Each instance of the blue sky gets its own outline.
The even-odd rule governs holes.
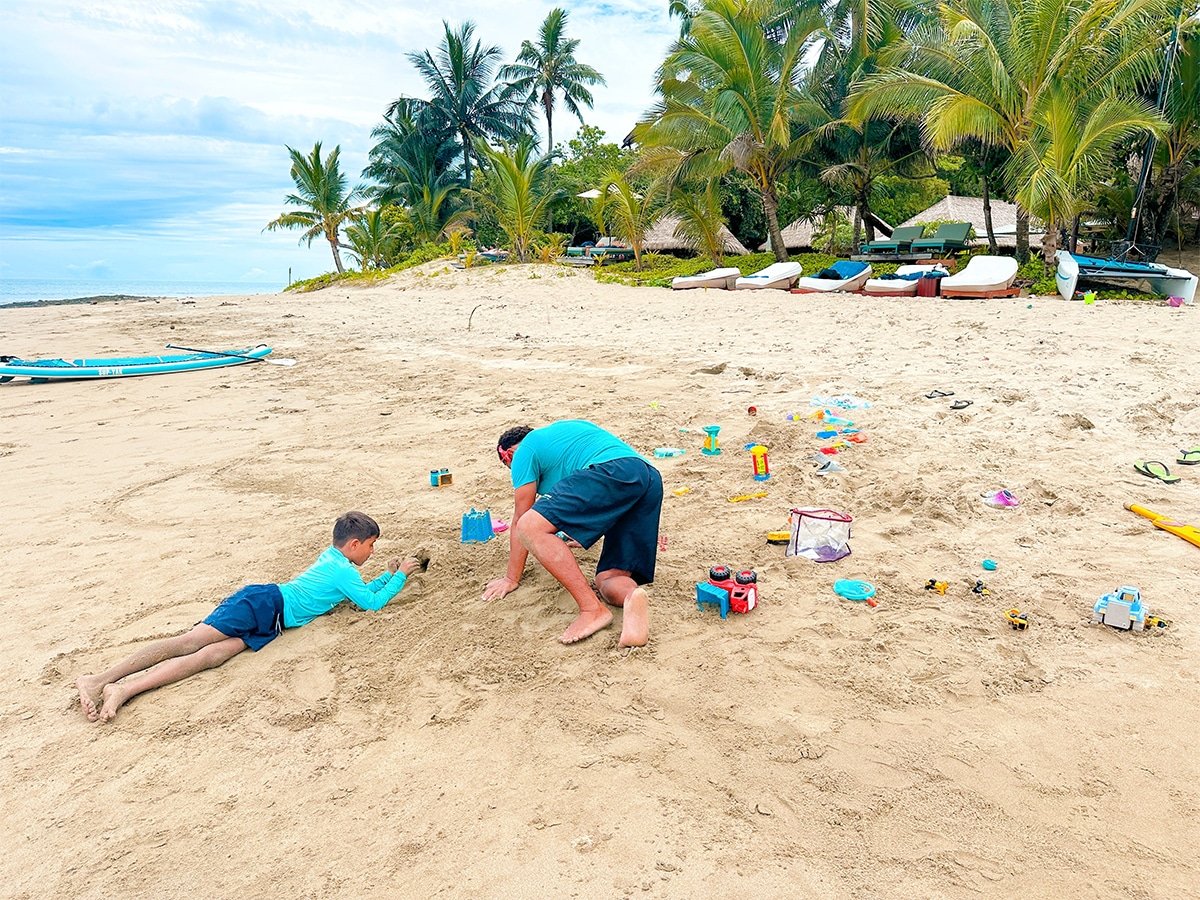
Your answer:
[[[436,47],[444,18],[453,25],[470,18],[484,44],[498,44],[511,61],[523,39],[532,39],[553,2],[444,1],[436,3],[312,0],[219,2],[181,0],[168,4],[143,0],[53,0],[41,4],[0,0],[0,249],[0,278],[286,282],[289,266],[297,279],[332,269],[327,244],[297,245],[298,232],[262,233],[263,226],[283,210],[283,198],[291,189],[285,144],[307,152],[318,139],[327,148],[341,144],[343,170],[356,177],[365,164],[372,129],[393,98],[425,92],[405,53]],[[607,78],[587,119],[619,141],[651,101],[651,78],[678,27],[666,17],[667,0],[582,0],[569,5],[568,35],[582,40],[576,57],[600,70]],[[559,104],[555,139],[567,140],[578,125]]]

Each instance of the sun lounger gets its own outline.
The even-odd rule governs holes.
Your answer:
[[[832,266],[818,273],[814,276],[800,278],[791,292],[796,293],[831,292],[856,292],[872,275],[872,268],[867,263],[850,261],[838,261]]]
[[[862,293],[877,296],[916,296],[919,278],[927,272],[939,272],[948,276],[947,270],[939,264],[924,264],[922,265],[903,265],[898,267],[894,277],[874,277],[867,280],[862,287]]]
[[[979,255],[971,258],[965,268],[960,273],[941,279],[941,296],[946,297],[1006,297],[1019,295],[1019,289],[1011,287],[1019,267],[1016,259],[1009,257]]]
[[[786,290],[791,288],[799,278],[803,269],[799,263],[787,262],[781,262],[773,264],[758,272],[736,279],[734,288],[739,290],[772,288]]]
[[[734,267],[727,267],[717,269],[691,276],[680,276],[672,279],[671,288],[675,290],[702,288],[712,288],[732,290],[737,280],[741,275],[740,270]]]
[[[897,227],[889,238],[872,241],[862,245],[858,251],[862,254],[900,254],[908,251],[913,241],[920,239],[924,230],[922,225]]]
[[[945,223],[940,225],[931,237],[912,241],[909,252],[934,251],[945,253],[957,252],[967,249],[967,241],[972,226],[968,223]]]

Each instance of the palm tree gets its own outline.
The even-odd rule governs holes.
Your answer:
[[[292,162],[290,173],[298,192],[286,196],[284,203],[302,208],[284,213],[264,227],[265,231],[300,228],[306,229],[300,240],[310,246],[315,237],[324,237],[330,244],[337,272],[345,272],[339,253],[339,229],[346,220],[359,211],[350,205],[358,194],[358,190],[348,190],[346,176],[340,172],[339,162],[340,146],[336,146],[325,159],[321,158],[321,142],[316,142],[311,154],[307,157],[291,147],[286,147]]]
[[[382,203],[407,203],[411,185],[425,183],[445,174],[455,181],[458,177],[454,164],[459,152],[456,133],[447,126],[443,118],[426,101],[403,97],[393,102],[385,112],[383,123],[372,130],[371,136],[376,142],[369,152],[368,164],[361,174],[377,183],[369,192]]]
[[[512,251],[519,262],[528,261],[534,240],[546,219],[550,205],[559,195],[559,190],[550,185],[550,156],[535,157],[533,140],[525,135],[510,151],[493,149],[483,141],[477,142],[476,151],[487,167],[487,189],[470,191],[474,199],[493,214],[509,239]]]
[[[601,187],[601,192],[605,196],[604,213],[613,235],[628,243],[635,253],[635,269],[641,271],[641,258],[646,234],[661,215],[660,192],[667,182],[663,181],[654,182],[644,193],[637,192],[624,176],[618,173],[610,173]]]
[[[679,224],[676,228],[676,236],[711,260],[715,267],[721,264],[725,253],[724,228],[725,222],[716,180],[706,182],[703,189],[678,188],[673,192],[669,205],[670,211],[679,218]]]
[[[1047,223],[1043,241],[1043,257],[1047,265],[1054,265],[1060,229],[1070,224],[1083,212],[1093,207],[1094,187],[1109,170],[1115,147],[1133,135],[1166,130],[1166,124],[1146,102],[1109,95],[1096,99],[1080,98],[1077,93],[1059,85],[1047,92],[1035,112],[1028,139],[1021,145],[1011,164],[1014,182],[1021,185],[1015,197],[1024,208]]]
[[[527,113],[514,88],[507,84],[493,84],[493,73],[503,52],[499,46],[484,47],[474,38],[475,24],[467,20],[455,31],[444,21],[444,36],[435,56],[428,51],[407,54],[432,93],[428,105],[457,136],[463,161],[465,183],[470,186],[475,140],[481,139],[515,140],[530,127]]]
[[[670,164],[679,180],[709,180],[735,169],[748,175],[762,201],[773,250],[780,261],[788,259],[778,220],[777,180],[797,159],[802,146],[795,124],[820,114],[819,108],[797,88],[803,54],[824,31],[823,22],[813,13],[795,14],[783,39],[776,42],[764,30],[764,24],[776,21],[790,5],[780,0],[705,0],[692,17],[690,31],[678,40],[658,73],[657,86],[662,99],[634,129],[634,139],[642,146],[646,165]]]
[[[1162,40],[1156,32],[1164,0],[1094,0],[1088,4],[1069,0],[950,0],[940,7],[940,22],[920,27],[888,53],[881,70],[867,75],[853,89],[848,107],[849,117],[860,121],[872,115],[895,116],[920,121],[927,141],[937,150],[947,150],[972,138],[1013,154],[1004,174],[1013,195],[1023,194],[1016,159],[1026,153],[1036,127],[1044,127],[1063,90],[1069,90],[1078,105],[1092,105],[1106,95],[1132,92],[1152,78]],[[1028,256],[1029,208],[1018,202],[1017,255]]]
[[[593,98],[587,87],[606,84],[605,79],[595,68],[577,62],[574,55],[580,40],[565,38],[567,14],[563,9],[555,8],[550,11],[541,26],[538,44],[524,41],[514,64],[503,67],[499,74],[500,78],[510,81],[515,92],[526,96],[528,105],[540,103],[547,122],[547,154],[554,150],[552,123],[557,94],[562,93],[565,107],[583,122],[580,104],[592,108]]]
[[[364,270],[369,266],[379,269],[384,269],[389,265],[397,242],[403,230],[403,225],[399,222],[389,222],[380,209],[369,209],[354,218],[354,222],[346,227],[346,235],[351,247],[353,255],[357,257],[360,267]]]

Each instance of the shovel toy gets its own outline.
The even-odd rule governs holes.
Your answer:
[[[1200,531],[1197,527],[1173,521],[1168,517],[1154,512],[1142,506],[1130,503],[1126,503],[1124,508],[1151,521],[1155,527],[1169,532],[1200,548]]]

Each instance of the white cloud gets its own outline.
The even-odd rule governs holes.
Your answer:
[[[290,184],[285,144],[307,151],[315,141],[342,146],[343,169],[355,177],[366,161],[371,129],[397,95],[424,96],[424,86],[404,54],[437,46],[445,18],[453,27],[470,18],[482,43],[502,46],[505,61],[513,59],[522,40],[536,38],[539,25],[555,3],[446,0],[431,9],[427,3],[335,0],[293,0],[285,5],[265,0],[179,0],[171,4],[140,0],[61,0],[8,9],[0,41],[0,153],[5,157],[5,182],[0,202],[0,264],[19,277],[77,271],[80,247],[101,246],[113,277],[140,270],[209,272],[215,281],[240,272],[324,271],[330,265],[321,249],[297,247],[294,234],[261,234],[261,226],[279,213]],[[568,8],[568,33],[581,41],[577,57],[604,73],[609,85],[595,89],[596,107],[585,117],[619,142],[651,101],[651,78],[678,26],[666,18],[666,4],[639,0],[582,0]],[[555,138],[566,141],[578,125],[560,105],[555,120]]]

